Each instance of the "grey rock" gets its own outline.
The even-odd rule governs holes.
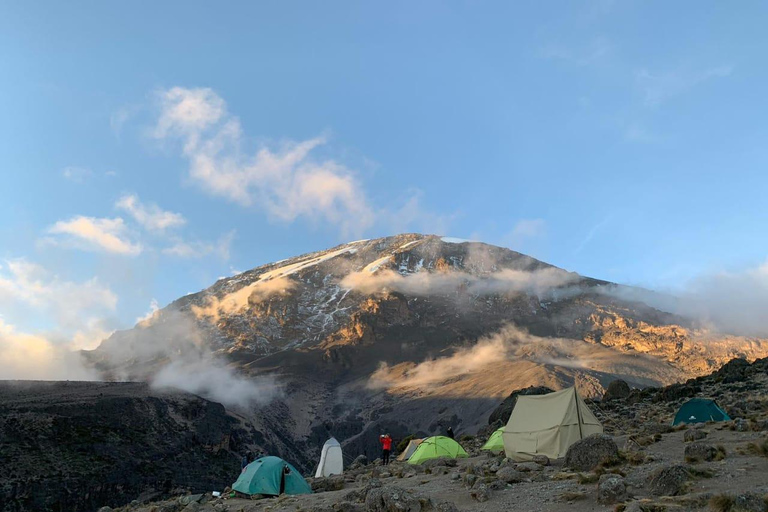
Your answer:
[[[594,434],[572,444],[567,451],[564,466],[581,471],[590,471],[603,461],[614,460],[618,460],[618,448],[616,444],[610,436],[603,434]]]
[[[362,512],[366,509],[362,504],[349,502],[350,501],[340,501],[342,502],[335,503],[332,508],[334,512]]]
[[[533,457],[532,461],[537,464],[543,466],[547,466],[550,464],[550,460],[546,455],[538,454]]]
[[[735,420],[735,425],[736,431],[741,432],[746,432],[750,430],[749,423],[748,421],[742,418],[740,418]]]
[[[98,512],[113,512],[113,510],[112,508],[108,506],[105,506],[98,509]]]
[[[709,434],[705,431],[700,429],[688,429],[684,434],[684,442],[691,442],[706,438]]]
[[[479,502],[483,502],[488,501],[491,497],[491,492],[485,484],[480,483],[474,487],[470,492],[470,496],[475,500]]]
[[[597,494],[597,501],[600,503],[609,505],[619,503],[625,501],[628,497],[626,484],[623,478],[617,475],[603,475],[598,483]]]
[[[414,492],[395,487],[381,487],[370,490],[365,499],[365,510],[371,512],[421,512],[422,508],[421,497]]]
[[[464,482],[465,486],[469,487],[473,487],[478,478],[475,474],[466,474],[464,477]]]
[[[626,381],[618,379],[611,382],[608,386],[603,396],[602,401],[610,401],[620,399],[625,399],[630,395],[631,389]]]
[[[506,483],[518,483],[524,480],[525,477],[522,472],[510,467],[505,467],[496,472],[496,477],[500,480]]]
[[[684,491],[685,484],[691,477],[690,471],[686,466],[680,465],[665,466],[660,468],[652,474],[649,483],[649,489],[652,495],[659,496],[675,496],[680,494]]]
[[[755,493],[745,493],[734,497],[733,510],[736,510],[746,512],[768,512],[768,504],[763,496]]]
[[[537,471],[541,470],[541,465],[534,462],[524,462],[516,465],[515,467],[518,471],[525,472]]]
[[[685,446],[684,454],[686,462],[712,461],[717,457],[718,451],[714,446],[700,442],[694,442]]]
[[[345,483],[345,478],[341,474],[328,477],[322,477],[311,479],[310,484],[312,491],[316,493],[343,490]]]
[[[459,512],[455,504],[448,502],[440,502],[434,505],[437,512]]]

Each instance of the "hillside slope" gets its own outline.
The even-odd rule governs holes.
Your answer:
[[[329,430],[353,449],[374,455],[381,429],[396,435],[436,433],[450,425],[458,432],[473,432],[482,426],[495,405],[512,390],[537,384],[557,388],[575,383],[585,396],[599,396],[608,382],[618,377],[636,386],[661,385],[708,373],[734,357],[756,358],[768,354],[766,342],[703,331],[692,321],[625,298],[636,295],[632,289],[569,272],[508,249],[436,236],[408,234],[373,240],[363,240],[267,265],[219,281],[206,290],[180,298],[132,330],[115,333],[88,357],[111,378],[149,379],[171,361],[183,373],[179,360],[191,353],[226,363],[228,370],[276,386],[279,392],[264,392],[249,409],[259,429],[272,435],[282,454],[308,469]]]

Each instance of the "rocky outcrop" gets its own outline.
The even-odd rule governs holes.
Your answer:
[[[593,434],[575,443],[569,447],[566,453],[564,465],[569,468],[581,471],[589,471],[595,468],[600,464],[609,464],[618,460],[618,448],[616,444],[610,436],[603,434]]]
[[[629,385],[625,380],[618,379],[611,382],[608,386],[602,398],[602,401],[608,401],[627,398],[630,395],[631,389]]]
[[[52,510],[94,510],[103,505],[119,506],[135,499],[156,499],[186,490],[202,492],[225,487],[236,479],[240,471],[240,457],[247,451],[258,451],[260,434],[247,424],[226,412],[223,406],[189,394],[153,391],[145,384],[136,383],[20,382],[14,383],[0,382],[0,503],[11,504],[14,512]]]

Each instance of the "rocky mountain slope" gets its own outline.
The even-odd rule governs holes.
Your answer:
[[[608,434],[585,440],[573,445],[564,460],[551,461],[540,457],[534,462],[519,463],[479,451],[487,436],[465,437],[461,441],[471,458],[455,460],[433,460],[417,467],[397,462],[385,467],[378,460],[368,464],[357,462],[346,469],[344,476],[310,480],[316,494],[252,500],[214,498],[210,495],[190,496],[163,502],[138,503],[122,508],[119,512],[181,511],[214,512],[276,512],[302,510],[310,512],[414,512],[503,511],[508,510],[666,512],[679,511],[768,512],[768,357],[752,364],[736,359],[711,375],[662,388],[631,389],[625,386],[611,386],[617,394],[589,405],[600,417]],[[671,427],[672,418],[682,403],[691,397],[714,397],[734,420],[726,422]],[[504,415],[505,404],[500,405],[493,415]]]
[[[352,452],[376,454],[378,434],[385,429],[395,436],[436,434],[450,425],[459,433],[473,433],[483,426],[498,402],[512,390],[538,384],[555,389],[575,383],[585,396],[600,396],[608,382],[618,377],[637,387],[667,384],[710,372],[735,356],[752,359],[768,354],[767,342],[707,332],[690,320],[654,308],[633,298],[636,290],[570,273],[511,250],[480,243],[412,233],[373,240],[363,240],[267,265],[219,281],[206,290],[180,298],[133,329],[114,334],[87,358],[110,379],[150,379],[170,362],[177,373],[195,375],[201,364],[183,365],[191,353],[206,366],[216,360],[229,371],[269,386],[255,387],[246,412],[281,454],[306,470],[312,466],[329,429]]]
[[[90,511],[104,505],[122,505],[138,497],[143,499],[164,497],[177,492],[206,491],[219,486],[239,473],[241,454],[251,447],[268,444],[257,430],[242,418],[226,412],[223,406],[186,393],[154,391],[142,383],[47,382],[1,381],[0,386],[0,512],[44,511]]]

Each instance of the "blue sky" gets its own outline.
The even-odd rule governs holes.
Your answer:
[[[741,275],[761,269],[768,255],[766,91],[768,87],[768,40],[764,28],[766,3],[601,1],[585,2],[239,2],[0,2],[0,334],[88,346],[111,329],[129,327],[156,302],[161,306],[233,272],[351,240],[411,231],[447,234],[504,245],[584,275],[654,288],[674,289],[711,274]]]

